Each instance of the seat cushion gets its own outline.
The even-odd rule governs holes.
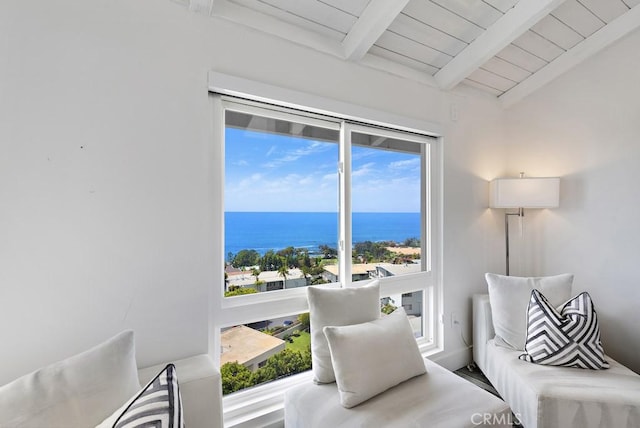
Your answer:
[[[285,395],[285,427],[294,428],[359,427],[376,427],[395,428],[418,427],[443,428],[458,427],[511,427],[511,413],[508,406],[498,398],[436,364],[428,360],[424,360],[427,373],[413,378],[390,389],[351,409],[344,408],[341,404],[338,390],[336,384],[317,385],[310,382],[287,391]]]
[[[533,364],[519,359],[520,352],[496,345],[492,339],[487,344],[485,374],[499,393],[509,404],[516,415],[527,428],[546,428],[569,427],[594,428],[603,427],[630,428],[640,426],[640,376],[614,360],[607,356],[610,368],[606,370],[589,370]]]

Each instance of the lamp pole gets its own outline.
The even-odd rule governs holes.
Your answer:
[[[505,212],[505,230],[506,264],[506,276],[510,276],[510,272],[509,265],[510,265],[509,258],[509,216],[513,216],[524,217],[524,208],[518,208],[518,212],[511,212],[513,213]]]

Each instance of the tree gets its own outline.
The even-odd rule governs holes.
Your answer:
[[[255,250],[251,249],[252,250],[243,249],[236,254],[233,260],[232,265],[237,268],[240,267],[244,267],[253,266],[259,263],[260,257],[259,253]]]
[[[290,246],[277,252],[277,255],[283,259],[283,264],[289,267],[290,266],[296,267],[298,266],[298,262],[295,256],[296,251],[294,247]]]
[[[296,260],[297,264],[296,267],[302,268],[306,267],[310,269],[312,265],[311,260],[308,249],[304,248],[298,248],[295,250],[296,254]]]
[[[275,379],[286,376],[302,372],[311,368],[310,352],[308,353],[304,353],[288,349],[284,349],[284,350],[274,355],[267,360],[265,366],[258,370],[257,372],[263,370],[273,376],[275,373]]]
[[[311,274],[311,267],[303,265],[301,268],[300,268],[303,274],[305,281],[305,285],[309,286],[309,277]]]
[[[268,250],[262,257],[259,261],[260,269],[263,271],[277,271],[283,264],[283,258],[279,256],[272,250]]]
[[[255,283],[258,284],[259,282],[259,276],[261,272],[260,270],[256,268],[252,268],[251,271],[252,276],[256,277],[255,278]]]
[[[415,237],[411,237],[413,238],[408,238],[403,242],[403,246],[410,247],[420,247],[420,239]]]
[[[297,351],[285,348],[284,350],[268,358],[262,367],[253,372],[238,362],[231,362],[223,364],[220,370],[222,381],[223,394],[227,394],[262,383],[299,373],[311,369],[311,353],[310,348],[306,351]]]
[[[283,265],[278,269],[278,275],[283,277],[283,289],[286,289],[286,282],[287,276],[289,273],[287,266]]]
[[[223,394],[228,394],[254,385],[252,382],[252,372],[242,364],[240,364],[237,362],[229,362],[222,365],[220,371],[222,384]]]
[[[318,246],[319,250],[322,252],[324,258],[328,259],[335,258],[336,258],[338,253],[336,249],[330,247],[327,245],[323,244]]]
[[[247,288],[240,286],[235,285],[231,285],[225,293],[225,297],[229,297],[241,295],[252,294],[257,293],[257,290],[253,288]]]
[[[310,315],[307,311],[306,313],[302,313],[298,315],[298,322],[301,324],[302,330],[309,331],[310,327]]]
[[[381,306],[381,312],[388,315],[395,311],[397,308],[398,307],[389,302]]]
[[[354,243],[353,254],[354,252],[354,261],[362,258],[364,262],[381,261],[387,261],[391,255],[390,251],[386,248],[388,244],[387,242],[379,242],[366,241],[362,242]]]

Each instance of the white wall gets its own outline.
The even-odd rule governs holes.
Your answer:
[[[640,297],[640,274],[637,268],[640,254],[640,224],[638,217],[640,198],[637,185],[640,181],[640,87],[637,76],[640,65],[640,33],[638,31],[576,68],[506,112],[506,138],[511,144],[508,161],[510,172],[515,176],[520,169],[532,176],[561,176],[561,205],[559,209],[526,213],[524,241],[516,245],[520,252],[515,263],[516,274],[553,274],[572,271],[575,275],[574,292],[587,290],[594,300],[601,324],[603,342],[606,353],[640,373],[640,312],[637,308]]]
[[[208,221],[206,154],[209,116],[205,73],[212,63],[201,33],[204,23],[170,2],[90,1],[1,1],[0,5],[0,220],[0,335],[3,351],[0,384],[20,374],[89,347],[128,327],[136,331],[140,362],[147,365],[165,358],[207,352],[207,289],[214,277],[208,265],[210,227]]]
[[[503,256],[500,250],[504,244],[499,214],[488,208],[488,180],[501,175],[506,162],[506,156],[503,145],[502,110],[495,107],[495,97],[467,95],[451,96],[449,103],[458,108],[459,121],[445,120],[447,135],[445,142],[444,180],[444,248],[445,328],[446,348],[444,355],[434,359],[452,370],[461,367],[471,360],[470,352],[462,352],[465,347],[464,342],[471,343],[471,302],[473,293],[487,293],[487,286],[483,276],[487,272],[503,272]],[[462,328],[451,325],[451,314],[456,314]]]
[[[486,249],[496,243],[493,215],[486,209],[486,181],[504,160],[499,144],[501,113],[493,99],[464,91],[448,96],[426,86],[346,62],[233,24],[190,12],[180,4],[167,0],[82,0],[34,1],[9,0],[0,2],[0,200],[0,336],[3,340],[0,384],[37,367],[78,352],[125,328],[135,329],[139,363],[143,365],[208,351],[208,295],[218,288],[221,275],[211,270],[210,260],[215,239],[210,221],[217,201],[211,200],[209,145],[211,140],[211,110],[207,96],[207,72],[211,69],[445,125],[445,319],[454,310],[462,321],[465,339],[470,340],[470,295],[485,288],[481,274],[500,261]],[[447,322],[444,363],[455,369],[467,362],[468,354],[458,334]],[[460,109],[458,122],[448,120],[452,102]]]

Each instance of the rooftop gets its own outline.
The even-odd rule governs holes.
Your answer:
[[[391,274],[395,276],[412,273],[416,273],[421,271],[421,264],[419,263],[394,264],[391,263],[377,263],[376,265],[381,268],[385,270]]]
[[[221,364],[236,361],[241,364],[251,361],[268,351],[275,348],[283,346],[285,341],[242,325],[228,329],[221,333],[221,343],[222,347]]]
[[[352,264],[352,274],[365,274],[371,271],[375,271],[377,263],[376,264],[372,263],[366,263],[362,264]],[[334,275],[338,276],[339,272],[339,268],[337,264],[333,265],[328,265],[324,266],[324,269]]]

